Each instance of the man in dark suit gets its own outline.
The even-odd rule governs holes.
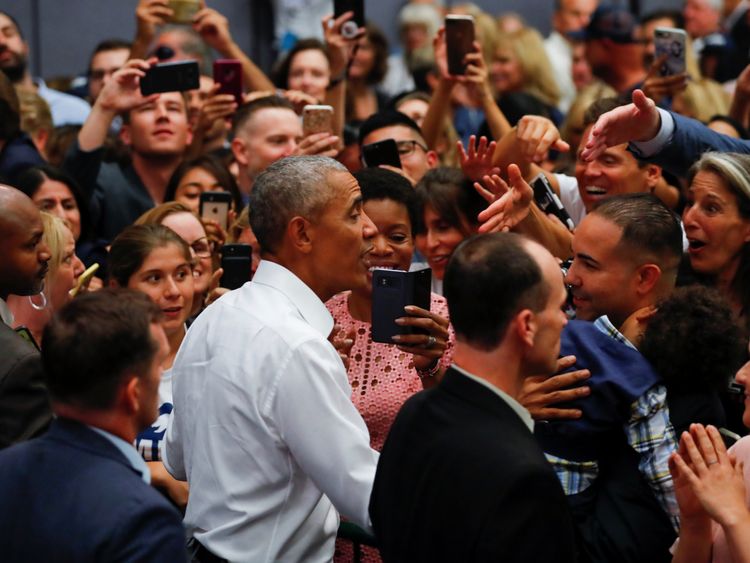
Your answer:
[[[161,365],[170,350],[160,320],[162,313],[145,295],[127,290],[103,290],[76,298],[59,311],[45,330],[42,360],[56,418],[45,436],[0,451],[0,560],[20,562],[52,561],[63,562],[104,561],[186,561],[184,533],[179,513],[148,483],[151,474],[132,444],[137,434],[156,419]]]
[[[561,272],[554,258],[542,246],[516,235],[504,233],[475,237],[462,244],[452,257],[445,278],[445,293],[457,339],[452,365],[437,388],[417,394],[404,404],[382,449],[369,509],[384,561],[441,561],[566,562],[575,560],[574,534],[563,491],[532,434],[533,423],[528,412],[515,400],[526,376],[554,372],[560,345],[560,333],[567,320],[561,309],[566,299]]]
[[[50,254],[49,249],[42,239],[43,227],[39,210],[27,196],[15,188],[0,185],[0,448],[34,437],[46,429],[51,419],[51,413],[47,393],[42,376],[42,369],[38,350],[11,328],[13,319],[5,301],[9,295],[33,295],[41,292]]]

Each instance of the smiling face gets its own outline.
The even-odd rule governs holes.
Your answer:
[[[289,89],[301,91],[314,97],[319,100],[325,100],[326,90],[330,81],[330,66],[327,58],[323,52],[317,49],[306,49],[295,54],[290,64],[287,82]]]
[[[688,191],[688,201],[683,214],[683,222],[689,245],[688,251],[691,264],[694,270],[703,274],[719,276],[728,281],[732,280],[739,264],[741,251],[750,241],[750,219],[744,218],[740,215],[736,196],[721,177],[710,171],[700,171],[695,176]]]
[[[127,287],[144,293],[155,303],[160,307],[164,314],[164,318],[161,324],[167,335],[173,334],[177,331],[181,330],[191,311],[194,289],[194,285],[191,267],[183,253],[182,249],[175,244],[168,245],[154,248],[146,258],[139,269],[129,278]]]
[[[424,209],[424,232],[416,235],[416,245],[420,252],[425,256],[435,278],[442,280],[449,260],[457,246],[470,235],[472,230],[467,221],[463,220],[462,229],[450,224],[437,213],[433,207],[426,205]]]
[[[648,192],[653,190],[661,175],[660,167],[650,164],[640,167],[637,160],[627,149],[627,144],[616,145],[608,148],[591,162],[585,162],[580,158],[580,154],[588,140],[592,126],[588,126],[584,131],[575,168],[575,173],[579,191],[587,212],[591,211],[595,206],[605,198],[613,195],[629,193]]]
[[[163,93],[156,101],[143,104],[129,112],[129,123],[122,126],[121,137],[124,143],[132,148],[134,153],[151,156],[179,156],[183,154],[192,137],[189,126],[185,102],[181,94],[176,92]]]
[[[596,214],[591,214],[584,218],[576,230],[572,241],[573,261],[565,280],[571,287],[577,319],[592,321],[602,315],[608,315],[615,326],[619,326],[638,306],[634,286],[637,276],[636,264],[625,256],[619,244],[622,237],[622,228],[609,220]]]
[[[368,284],[367,291],[371,294],[372,284],[372,268],[384,268],[402,270],[408,270],[410,266],[414,249],[414,244],[412,236],[412,227],[407,208],[404,204],[390,199],[375,199],[364,202],[363,209],[377,229],[377,234],[370,239],[372,250],[366,255],[366,264],[370,270],[368,274]]]
[[[202,302],[202,298],[208,292],[211,276],[213,272],[211,250],[205,229],[197,217],[190,213],[181,212],[171,214],[164,218],[161,224],[177,233],[189,246],[195,263],[193,269],[194,283],[194,290],[197,296],[196,301],[196,307]]]
[[[520,63],[514,53],[510,49],[502,48],[497,50],[489,67],[491,83],[497,93],[518,91],[523,88],[524,82],[523,72]]]

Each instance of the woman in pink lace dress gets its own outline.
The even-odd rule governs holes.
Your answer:
[[[346,292],[333,297],[327,304],[341,333],[354,340],[350,351],[348,373],[352,389],[352,399],[367,424],[373,448],[380,450],[398,411],[405,400],[418,391],[433,384],[449,364],[452,353],[453,332],[448,323],[448,312],[445,299],[433,293],[430,312],[416,308],[405,315],[404,323],[427,328],[429,335],[418,334],[401,336],[399,345],[373,342],[371,336],[371,288],[364,291]],[[378,234],[372,241],[373,247],[368,256],[369,267],[383,267],[408,271],[414,250],[413,229],[416,218],[416,197],[409,183],[396,173],[381,169],[365,169],[356,174],[362,190],[365,212],[378,228]]]

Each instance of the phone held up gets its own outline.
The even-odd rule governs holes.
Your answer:
[[[247,244],[226,244],[221,247],[221,267],[224,271],[220,281],[220,286],[232,290],[239,288],[252,279],[252,247]]]
[[[344,23],[341,29],[341,33],[344,38],[351,39],[357,37],[359,32],[359,28],[365,26],[364,0],[334,0],[334,17],[335,19],[347,12],[353,12],[353,17]]]
[[[225,232],[228,228],[228,216],[232,201],[232,197],[230,193],[225,191],[210,191],[201,193],[199,212],[201,219],[216,221]]]
[[[241,61],[234,59],[218,59],[213,64],[213,78],[215,82],[220,84],[218,94],[228,94],[233,95],[239,107],[243,101],[243,91],[242,72]]]
[[[401,334],[428,334],[424,330],[396,324],[395,319],[406,316],[404,307],[408,305],[415,305],[426,310],[430,310],[432,271],[428,268],[410,272],[406,271],[375,268],[373,272],[372,287],[372,339],[376,342],[393,344],[392,337]]]
[[[469,15],[460,15],[448,14],[445,19],[445,32],[447,52],[448,72],[452,75],[464,75],[466,72],[465,56],[473,51],[473,44],[475,39],[474,18]]]
[[[670,76],[686,72],[685,47],[686,49],[686,33],[683,29],[657,27],[654,31],[654,38],[655,56],[657,60],[665,55],[668,56],[659,69],[660,76]]]
[[[307,137],[308,135],[325,132],[333,134],[333,107],[329,105],[306,105],[303,109],[303,136]]]
[[[140,91],[143,96],[148,96],[152,94],[179,91],[195,90],[199,88],[199,67],[197,61],[177,61],[173,62],[161,63],[155,65],[148,69],[140,81]]]
[[[397,144],[394,139],[387,139],[362,146],[362,159],[365,166],[369,168],[385,165],[402,168],[400,157]]]

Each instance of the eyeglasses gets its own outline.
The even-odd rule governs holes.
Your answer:
[[[200,257],[204,258],[211,257],[214,249],[214,244],[205,237],[198,239],[189,245],[193,253],[196,257]]]
[[[396,141],[397,151],[398,149],[399,156],[408,156],[412,155],[416,151],[416,147],[420,147],[423,151],[427,152],[429,150],[426,146],[415,140],[403,140],[401,141]]]

